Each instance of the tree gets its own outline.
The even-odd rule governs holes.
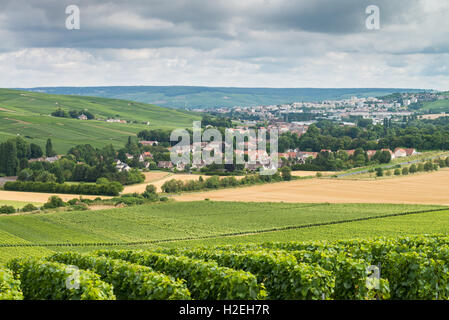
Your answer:
[[[157,190],[155,186],[153,185],[149,185],[146,187],[146,191],[141,195],[145,198],[153,202],[157,201],[159,200],[159,196],[157,194]]]
[[[14,143],[10,140],[8,140],[5,144],[3,152],[4,152],[4,173],[8,176],[16,176],[19,165],[17,154],[16,144]]]
[[[103,178],[99,178],[96,180],[96,184],[99,185],[106,185],[110,183],[110,182],[107,178],[101,177]]]
[[[55,175],[47,171],[44,171],[42,172],[36,176],[35,181],[40,182],[57,182],[57,179]]]
[[[373,159],[373,160],[377,160],[377,161],[382,164],[391,162],[391,155],[389,151],[385,151],[386,150],[382,151],[377,151],[374,156]]]
[[[408,167],[404,167],[402,170],[402,174],[404,175],[408,175],[409,173],[409,168]]]
[[[375,169],[376,173],[377,178],[378,177],[382,177],[384,174],[383,168],[379,167]]]
[[[434,168],[432,162],[429,161],[425,163],[424,166],[424,170],[428,172],[428,171],[432,171]]]
[[[417,166],[414,164],[412,164],[409,169],[409,172],[412,174],[417,172],[418,170]]]
[[[50,138],[49,138],[46,143],[46,156],[48,157],[52,157],[56,156],[56,154],[54,150],[53,149],[52,142]]]
[[[401,175],[401,170],[398,168],[394,170],[394,175],[398,176]]]
[[[46,202],[43,206],[44,209],[52,209],[66,206],[66,204],[62,199],[57,196],[53,196],[49,198],[47,204]]]
[[[18,180],[21,181],[33,181],[33,171],[30,169],[25,169],[21,171],[20,172],[18,175]]]
[[[292,179],[291,168],[286,166],[285,166],[281,168],[281,175],[283,180],[286,181],[290,181]]]

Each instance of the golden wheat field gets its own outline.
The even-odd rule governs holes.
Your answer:
[[[174,197],[177,201],[186,201],[203,200],[207,198],[211,200],[222,201],[282,202],[319,202],[342,203],[398,203],[421,204],[440,204],[449,205],[449,169],[443,169],[436,172],[424,174],[407,176],[391,179],[367,180],[312,179],[299,180],[231,189],[224,189],[215,191],[185,194]]]

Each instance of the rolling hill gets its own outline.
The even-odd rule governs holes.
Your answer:
[[[72,146],[82,143],[89,143],[94,146],[99,147],[111,143],[115,146],[122,146],[126,141],[128,136],[136,135],[139,131],[150,128],[191,128],[193,120],[200,120],[200,115],[180,110],[174,110],[138,102],[94,97],[56,95],[7,89],[0,89],[0,141],[19,135],[28,141],[44,146],[47,139],[51,138],[56,151],[60,153],[67,151]],[[82,121],[77,119],[53,117],[49,115],[59,108],[66,110],[87,110],[100,119],[115,118],[129,121],[125,123],[109,123],[105,121],[97,120]]]
[[[115,87],[44,87],[25,89],[30,91],[57,94],[62,94],[105,97],[130,100],[156,104],[167,107],[178,108],[208,108],[240,106],[269,105],[305,101],[316,101],[351,98],[353,96],[362,97],[375,96],[382,96],[398,92],[420,92],[424,90],[412,89],[374,88],[262,88],[205,87],[191,86],[117,86]]]

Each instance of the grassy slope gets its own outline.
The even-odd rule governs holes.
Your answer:
[[[437,100],[437,101],[426,103],[423,106],[420,110],[421,111],[433,110],[435,112],[449,112],[449,100]]]
[[[91,212],[68,212],[15,216],[0,216],[0,244],[38,243],[75,243],[122,242],[149,240],[178,239],[187,237],[216,236],[227,233],[250,232],[275,228],[319,223],[413,211],[437,207],[435,206],[373,204],[345,204],[331,205],[327,204],[315,205],[307,204],[261,203],[207,202],[195,202],[191,203],[174,203],[151,205]],[[275,239],[285,241],[309,238],[302,236],[311,232],[310,238],[326,238],[328,234],[314,231],[324,227],[316,227],[309,229],[272,232],[252,236],[202,240],[201,241],[162,243],[163,246],[184,245],[192,243],[197,245],[227,242],[242,242],[253,237],[258,241]],[[51,250],[93,250],[95,247],[67,247],[27,248],[13,247],[11,248],[0,248],[0,263],[15,255],[39,255],[47,253]],[[357,230],[340,229],[345,225],[335,225],[328,228],[338,230],[335,236],[348,236],[357,234]],[[449,211],[440,224],[432,226],[439,232],[449,225]],[[410,229],[423,226],[419,221]],[[378,220],[369,220],[368,224],[376,224]],[[372,235],[377,236],[377,229],[373,229]],[[428,224],[428,231],[433,227]]]
[[[71,146],[81,143],[88,143],[98,147],[111,143],[116,146],[121,146],[125,143],[128,136],[133,135],[144,129],[153,128],[186,128],[192,126],[192,121],[201,119],[196,114],[165,108],[147,104],[121,100],[91,97],[53,95],[5,89],[0,89],[0,142],[18,134],[30,141],[45,147],[45,140],[51,137],[56,151],[61,153],[67,151]],[[107,123],[103,121],[81,121],[76,119],[56,118],[49,115],[59,107],[67,111],[74,110],[87,109],[98,117],[103,118],[113,117],[127,120],[138,121],[140,124],[127,124]],[[140,123],[150,121],[150,127]]]

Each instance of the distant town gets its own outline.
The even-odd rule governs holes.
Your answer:
[[[445,116],[445,113],[428,115],[423,114],[419,109],[423,103],[439,100],[448,100],[449,96],[431,92],[425,92],[421,93],[399,93],[377,98],[373,97],[364,98],[352,97],[348,99],[338,100],[327,100],[319,102],[295,102],[287,104],[246,107],[241,106],[229,107],[225,107],[211,110],[209,109],[193,109],[197,112],[207,112],[212,114],[239,120],[246,126],[252,126],[265,121],[272,125],[278,123],[290,123],[279,125],[281,131],[296,131],[301,132],[304,130],[303,126],[307,126],[320,120],[330,120],[339,122],[343,125],[348,126],[356,126],[356,119],[371,119],[373,124],[384,123],[386,120],[396,122],[403,121],[405,117],[409,117],[417,114],[421,117],[434,119],[439,116]]]

